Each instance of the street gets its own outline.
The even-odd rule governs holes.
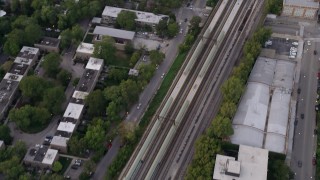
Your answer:
[[[290,167],[294,174],[296,180],[307,179],[314,179],[315,167],[312,163],[312,159],[316,148],[316,136],[314,135],[315,123],[315,107],[317,95],[316,93],[317,89],[317,75],[319,67],[319,55],[314,55],[314,50],[319,50],[320,46],[320,42],[318,38],[320,34],[318,33],[319,27],[315,20],[313,21],[305,21],[303,20],[280,17],[281,22],[285,21],[288,23],[267,23],[268,26],[272,28],[273,32],[284,34],[297,35],[304,39],[304,46],[300,62],[301,66],[296,68],[300,68],[300,79],[296,87],[296,91],[299,87],[301,90],[300,94],[296,92],[297,96],[296,95],[297,104],[296,117],[297,123],[295,123],[295,128],[293,138],[293,145],[291,157],[289,157],[290,161]],[[310,40],[311,45],[306,45],[308,44],[306,40]]]

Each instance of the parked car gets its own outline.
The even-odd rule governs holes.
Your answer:
[[[76,159],[74,164],[80,166],[82,165],[83,160],[79,159]]]
[[[71,167],[72,169],[77,170],[79,167],[79,165],[73,164]]]
[[[292,42],[292,45],[298,46],[300,44],[297,42]]]
[[[304,119],[304,114],[302,113],[301,115],[301,119]]]
[[[317,164],[315,156],[312,160],[312,164],[315,166]]]
[[[298,167],[302,167],[302,162],[300,161],[298,161]]]
[[[317,55],[317,51],[315,49],[314,51],[314,55]]]

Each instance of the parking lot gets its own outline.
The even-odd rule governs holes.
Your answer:
[[[265,48],[274,49],[276,52],[276,54],[281,55],[285,55],[289,56],[290,54],[290,48],[293,47],[297,48],[297,45],[293,45],[292,43],[294,42],[298,42],[296,40],[281,38],[276,37],[272,37],[268,40],[272,41],[272,45],[267,45],[267,47]]]

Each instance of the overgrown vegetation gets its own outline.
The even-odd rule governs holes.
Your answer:
[[[267,6],[266,8],[269,13],[280,15],[282,11],[283,5],[283,0],[268,0],[267,2]]]

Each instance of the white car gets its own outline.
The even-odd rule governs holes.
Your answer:
[[[311,43],[308,39],[307,43],[310,47]]]
[[[180,32],[178,33],[182,34],[183,33],[183,29],[180,29]]]
[[[294,56],[289,56],[289,59],[294,59],[296,57]]]
[[[292,56],[296,56],[298,54],[295,52],[290,52],[291,57]]]
[[[292,45],[298,46],[300,44],[297,42],[292,42]]]
[[[164,72],[161,76],[161,78],[164,78],[165,73]]]
[[[137,107],[137,109],[140,109],[141,105],[141,103],[139,103]]]
[[[270,40],[269,40],[265,42],[266,47],[268,45],[272,45],[272,41]]]

